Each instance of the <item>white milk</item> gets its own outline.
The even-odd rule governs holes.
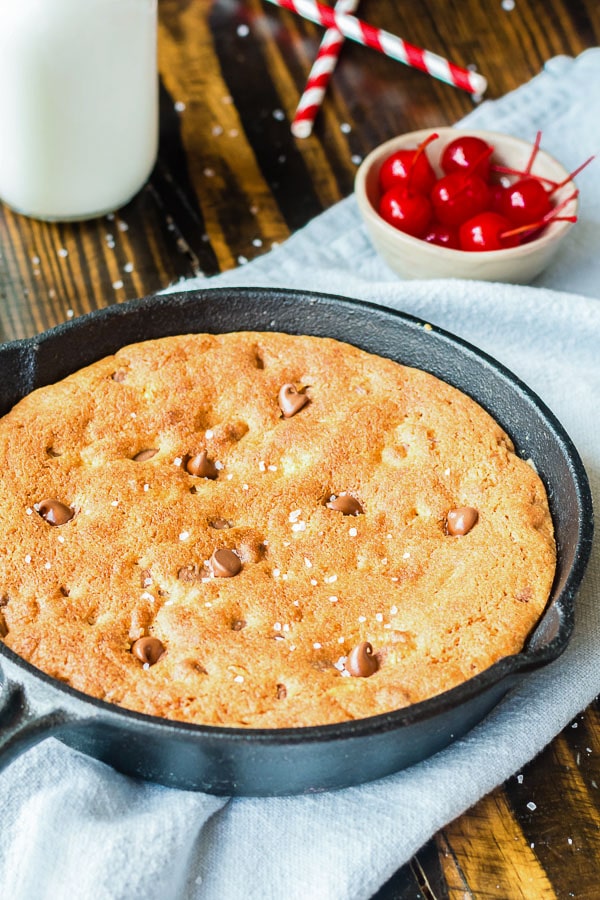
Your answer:
[[[156,61],[156,0],[0,0],[0,198],[13,208],[32,217],[57,220],[82,219],[105,213],[125,204],[143,186],[156,160],[158,137],[158,91]]]

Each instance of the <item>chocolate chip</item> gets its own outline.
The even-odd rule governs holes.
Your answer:
[[[233,523],[226,519],[220,517],[216,517],[216,518],[209,520],[208,523],[210,527],[219,530],[232,528]]]
[[[46,448],[46,452],[49,457],[52,458],[57,458],[61,456],[62,455],[60,451],[55,450],[52,446]]]
[[[214,551],[210,560],[210,565],[212,572],[215,577],[231,577],[235,576],[241,571],[242,567],[241,561],[235,552],[229,549],[221,548]]]
[[[373,653],[373,647],[369,642],[363,641],[353,648],[348,657],[345,663],[345,669],[354,677],[369,677],[377,671],[378,667],[377,659]]]
[[[349,515],[356,516],[364,514],[364,510],[360,502],[347,493],[343,493],[326,503],[326,506],[331,509],[337,511],[342,512],[343,515]]]
[[[154,637],[142,637],[135,641],[131,648],[131,652],[144,664],[155,665],[165,652],[165,648],[161,641]]]
[[[214,479],[218,478],[218,470],[213,461],[209,459],[206,450],[189,458],[186,463],[186,471],[193,476]]]
[[[246,627],[246,621],[242,619],[234,619],[231,623],[231,629],[234,631],[240,631]]]
[[[126,370],[117,370],[111,375],[112,379],[116,382],[122,382],[125,380],[126,376]]]
[[[309,402],[309,398],[306,393],[300,393],[297,389],[294,384],[286,383],[280,389],[278,396],[278,402],[284,418],[288,418],[293,416]]]
[[[147,448],[149,449],[144,449],[137,453],[133,458],[134,461],[139,462],[143,462],[148,460],[155,456],[158,452],[158,450],[153,448]]]
[[[44,520],[49,524],[53,526],[59,526],[65,524],[73,518],[74,512],[70,507],[55,499],[48,498],[35,505],[35,509]]]
[[[470,532],[478,520],[479,516],[477,509],[470,507],[461,507],[448,512],[446,522],[446,528],[447,534],[454,536],[463,536]]]
[[[3,613],[0,613],[0,638],[5,638],[7,635],[9,630]]]
[[[276,693],[277,699],[285,699],[287,696],[287,689],[285,685],[279,682],[276,687]]]

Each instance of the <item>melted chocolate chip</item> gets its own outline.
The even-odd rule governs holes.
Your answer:
[[[243,630],[246,626],[246,621],[242,619],[234,619],[231,623],[231,629],[234,631],[239,631]]]
[[[214,551],[210,560],[210,565],[212,572],[215,577],[231,577],[235,576],[241,571],[242,567],[241,561],[235,552],[229,549],[221,548]]]
[[[233,523],[226,519],[220,517],[216,517],[216,518],[209,520],[208,523],[210,527],[218,530],[227,529],[231,528]]]
[[[357,516],[365,513],[361,504],[355,498],[348,494],[344,493],[339,495],[325,504],[330,509],[341,512],[344,515],[348,515]]]
[[[373,647],[369,642],[363,641],[353,648],[345,663],[345,669],[354,677],[369,677],[377,671],[378,667],[378,663],[376,658],[373,653]]]
[[[218,478],[218,470],[213,461],[209,459],[205,450],[200,453],[189,458],[186,463],[186,471],[193,476],[214,479]]]
[[[287,696],[287,689],[285,685],[279,682],[276,687],[276,693],[277,699],[285,699]]]
[[[116,370],[112,375],[112,380],[116,381],[117,382],[122,382],[125,380],[126,376],[126,370]]]
[[[132,459],[137,462],[143,462],[148,460],[154,457],[158,452],[158,450],[153,448],[150,448],[139,451]]]
[[[65,524],[73,518],[74,512],[70,507],[57,500],[52,498],[48,498],[35,505],[35,507],[40,516],[49,524],[53,526],[59,526]]]
[[[454,536],[464,536],[472,529],[477,522],[479,517],[477,509],[470,507],[462,507],[449,511],[447,515],[446,526],[447,534]]]
[[[288,418],[293,416],[298,412],[309,402],[309,398],[306,393],[300,393],[297,389],[294,384],[286,383],[280,389],[278,396],[278,402],[284,418]]]
[[[135,641],[131,648],[131,652],[144,664],[155,665],[165,652],[165,648],[161,641],[154,637],[142,637]]]

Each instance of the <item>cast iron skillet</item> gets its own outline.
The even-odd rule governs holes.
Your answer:
[[[405,709],[367,719],[317,727],[265,730],[188,725],[131,712],[85,695],[48,676],[22,660],[0,642],[0,767],[49,734],[125,773],[180,788],[235,795],[280,795],[340,788],[385,776],[435,753],[478,723],[518,679],[561,655],[572,632],[574,598],[590,554],[593,526],[591,497],[585,470],[567,434],[542,402],[506,369],[468,344],[435,327],[426,329],[417,319],[376,306],[343,298],[295,291],[256,289],[214,289],[149,298],[97,311],[29,340],[10,343],[0,348],[0,414],[4,414],[24,395],[132,342],[178,333],[271,330],[334,337],[403,363],[428,370],[477,399],[511,435],[521,456],[533,459],[548,491],[558,545],[558,569],[549,605],[522,653],[501,660],[474,678],[448,692]]]

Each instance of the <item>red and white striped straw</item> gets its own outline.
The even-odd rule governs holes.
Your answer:
[[[298,138],[307,138],[312,132],[315,118],[321,106],[330,78],[334,71],[342,47],[345,42],[345,38],[337,28],[329,28],[323,38],[292,122],[291,127],[292,134]],[[339,13],[352,13],[356,10],[359,0],[338,0],[335,6],[335,11]]]
[[[487,87],[487,80],[478,73],[464,69],[429,51],[421,49],[386,31],[370,25],[349,14],[344,14],[313,0],[268,0],[275,5],[287,9],[311,21],[329,28],[335,28],[346,38],[370,47],[387,56],[410,66],[421,70],[440,80],[477,95],[482,95]]]

